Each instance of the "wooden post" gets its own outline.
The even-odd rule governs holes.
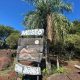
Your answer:
[[[18,76],[18,73],[16,71],[16,80],[17,80]]]
[[[57,70],[59,70],[59,58],[57,54]]]
[[[48,70],[48,75],[51,71],[51,64],[48,58],[49,50],[49,46],[47,41],[46,44],[46,50],[45,54],[46,58],[46,67]]]
[[[39,80],[39,75],[37,75],[37,80]],[[39,63],[38,62],[38,67],[40,67]]]

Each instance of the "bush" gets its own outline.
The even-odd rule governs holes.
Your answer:
[[[9,47],[13,49],[17,47],[18,43],[19,35],[19,33],[12,33],[11,35],[7,37],[6,42],[8,46],[9,44]]]
[[[53,70],[53,74],[58,73],[59,74],[63,73],[67,73],[67,70],[63,67],[58,68],[60,69],[54,68],[53,68],[52,72]]]
[[[44,69],[43,69],[42,73],[45,77],[46,74],[48,77],[49,73],[49,72],[47,68],[46,68]]]

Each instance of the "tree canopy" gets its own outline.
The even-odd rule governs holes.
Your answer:
[[[18,42],[18,38],[19,40],[20,34],[18,33],[11,33],[7,38],[6,40],[6,44],[9,45],[9,48],[14,48],[12,49],[17,48]]]
[[[35,6],[36,10],[35,8],[35,11],[32,11],[28,13],[25,17],[24,22],[25,26],[29,27],[30,28],[44,28],[44,30],[46,26],[47,28],[47,21],[46,21],[48,13],[49,14],[53,14],[53,16],[55,12],[55,14],[58,13],[63,13],[65,11],[70,11],[71,9],[71,5],[70,4],[65,2],[62,0],[24,0],[27,1]]]
[[[63,15],[62,15],[64,11],[71,11],[72,7],[70,6],[72,5],[67,2],[62,0],[24,0],[30,3],[31,5],[32,3],[34,7],[35,5],[35,10],[30,12],[25,16],[24,21],[24,25],[28,27],[29,28],[33,29],[34,28],[43,28],[45,31],[45,35],[46,33],[47,37],[50,41],[51,43],[53,37],[53,41],[54,40],[56,36],[58,39],[62,36],[59,35],[65,33],[65,31],[61,28],[64,26],[60,26],[60,28],[58,25],[60,24],[61,25],[65,24],[68,25],[68,21],[65,17],[64,19],[66,20],[61,20],[63,17]],[[57,26],[54,26],[56,25],[57,23]]]
[[[12,33],[16,33],[17,36],[20,32],[19,31],[14,29],[15,28],[9,27],[11,26],[0,25],[0,47],[3,48],[7,48],[8,45],[6,44],[6,40]],[[15,40],[13,39],[12,39],[13,41]],[[15,37],[16,37],[16,36],[15,35]]]

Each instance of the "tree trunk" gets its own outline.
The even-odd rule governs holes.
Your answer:
[[[51,71],[51,64],[50,60],[48,56],[49,52],[49,48],[51,44],[52,40],[52,35],[53,37],[52,32],[53,34],[52,23],[52,16],[53,15],[49,14],[47,16],[47,26],[46,30],[48,31],[46,31],[47,35],[46,33],[47,37],[47,48],[46,61],[46,67],[48,70],[50,74]]]
[[[57,54],[57,69],[58,71],[60,66],[59,65],[59,58]]]
[[[47,38],[51,44],[52,40],[53,33],[52,35],[53,32],[52,25],[52,16],[53,15],[49,14],[47,16]]]

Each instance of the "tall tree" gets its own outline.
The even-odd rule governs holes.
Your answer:
[[[65,2],[66,1],[60,0],[25,0],[27,1],[34,5],[36,9],[25,16],[25,20],[24,21],[25,25],[31,28],[37,28],[35,27],[40,28],[44,28],[45,29],[45,33],[47,36],[47,38],[51,43],[54,36],[55,33],[54,32],[55,25],[53,24],[54,22],[54,17],[51,17],[56,13],[62,13],[63,11],[67,11],[71,10],[71,8],[70,4]]]
[[[49,46],[52,42],[54,43],[55,38],[56,34],[61,32],[62,33],[62,37],[64,32],[63,33],[60,31],[65,30],[61,26],[56,28],[55,23],[55,14],[60,14],[64,12],[65,11],[70,11],[71,10],[71,6],[68,2],[67,4],[66,1],[60,0],[24,0],[27,1],[31,4],[33,4],[34,7],[35,5],[35,9],[36,10],[32,11],[25,16],[24,23],[27,27],[32,28],[44,28],[45,32],[45,34],[47,37],[48,42]],[[58,22],[57,19],[56,21]],[[59,16],[58,18],[60,18]],[[57,26],[59,26],[58,24]]]
[[[15,30],[11,27],[10,26],[0,25],[0,43],[2,48],[4,48],[4,45],[6,48],[6,38],[12,33],[19,33],[19,31]]]
[[[18,33],[11,33],[6,39],[6,44],[10,47],[8,48],[15,49],[16,49],[18,45],[18,40],[20,36],[20,34]]]
[[[14,30],[13,28],[8,26],[0,25],[0,39],[4,41]]]

